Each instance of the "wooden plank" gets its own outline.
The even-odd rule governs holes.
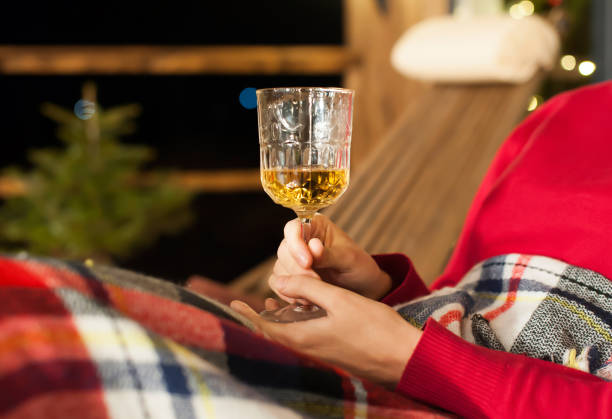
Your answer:
[[[487,105],[492,104],[487,92],[481,90],[475,92],[469,97],[464,97],[448,106],[448,115],[443,124],[439,124],[440,128],[428,137],[422,137],[418,140],[435,145],[430,150],[430,154],[423,156],[407,155],[407,160],[413,160],[419,163],[419,169],[409,189],[404,192],[394,204],[383,229],[379,230],[373,241],[367,243],[372,249],[397,248],[410,236],[414,237],[421,230],[427,229],[428,223],[443,204],[440,199],[454,182],[454,178],[473,147],[469,140],[478,143],[474,128],[488,115],[480,113],[480,102]],[[393,234],[394,229],[398,230],[405,234]],[[445,107],[445,103],[438,106]]]
[[[462,227],[464,218],[470,206],[474,194],[495,153],[514,125],[511,121],[516,121],[522,116],[529,97],[535,90],[539,80],[534,80],[525,86],[494,88],[507,91],[492,93],[497,96],[498,106],[490,106],[488,110],[481,106],[482,119],[473,129],[473,133],[464,133],[466,144],[471,144],[471,149],[465,151],[461,164],[452,169],[438,169],[439,174],[448,174],[445,180],[449,185],[443,193],[434,192],[432,197],[426,197],[430,208],[424,208],[425,214],[421,213],[424,218],[407,226],[398,226],[402,231],[406,231],[411,241],[397,244],[390,243],[389,247],[409,254],[418,267],[423,278],[429,283],[442,272]]]
[[[5,176],[0,178],[0,198],[18,196],[23,195],[26,191],[26,187],[22,182],[17,179]]]
[[[232,169],[230,170],[204,171],[183,171],[172,175],[170,179],[182,187],[195,192],[204,193],[226,193],[249,192],[258,192],[263,191],[260,180],[260,174],[259,169]]]
[[[431,161],[439,151],[440,147],[444,147],[450,128],[456,121],[457,116],[452,112],[459,105],[461,97],[438,91],[436,95],[430,92],[427,106],[421,108],[408,119],[404,121],[404,128],[393,141],[401,147],[396,152],[400,158],[394,163],[394,167],[390,167],[385,170],[385,184],[381,186],[378,193],[383,192],[378,200],[370,205],[370,210],[365,213],[370,221],[357,223],[351,227],[351,234],[358,238],[360,244],[369,250],[380,237],[380,232],[389,226],[389,219],[396,211],[398,205],[406,200],[407,193],[414,187],[414,183],[427,171]],[[436,111],[435,118],[446,122],[442,124],[431,123],[423,124],[434,107]]]
[[[458,203],[449,201],[448,196],[455,188],[471,198],[473,185],[467,182],[463,173],[468,165],[470,157],[475,154],[482,158],[487,158],[480,155],[481,142],[488,140],[478,133],[491,115],[483,111],[501,103],[504,97],[496,97],[492,91],[480,90],[471,95],[462,106],[455,107],[454,113],[459,116],[439,137],[428,139],[439,145],[435,154],[427,159],[422,171],[410,189],[404,194],[403,199],[394,206],[394,212],[387,218],[387,223],[376,235],[376,240],[370,247],[372,252],[387,252],[391,249],[408,254],[412,258],[424,280],[430,283],[439,272],[433,272],[447,256],[449,246],[456,238],[451,228],[441,228],[440,220],[449,213],[453,225],[462,225],[465,208],[459,207]],[[431,246],[437,236],[443,236],[446,243],[435,247]]]
[[[406,190],[400,193],[401,199],[392,205],[393,211],[388,214],[382,213],[376,219],[385,218],[370,234],[376,241],[364,240],[364,236],[359,237],[360,243],[373,253],[397,251],[409,254],[425,281],[430,282],[441,273],[460,231],[473,196],[493,156],[515,122],[524,114],[529,95],[535,90],[536,82],[531,81],[528,88],[521,86],[452,87],[457,91],[464,91],[464,104],[454,109],[461,118],[450,124],[453,133],[442,133],[440,138],[429,137],[421,140],[443,144],[434,155],[425,158],[426,164],[420,172],[419,178]],[[410,160],[415,160],[415,156],[406,156]]]
[[[168,180],[175,183],[179,186],[192,191],[200,193],[222,193],[255,192],[262,191],[260,180],[260,174],[258,169],[232,169],[228,170],[204,171],[184,171],[171,173]],[[0,198],[4,197],[17,196],[27,193],[27,185],[15,178],[5,176],[0,178]],[[149,181],[147,174],[145,174],[136,182],[146,185]]]
[[[489,116],[473,126],[475,130],[491,133],[487,138],[479,138],[479,141],[474,141],[470,148],[465,150],[466,154],[461,163],[453,170],[454,176],[447,180],[449,187],[430,204],[437,206],[432,212],[425,226],[419,230],[414,232],[412,243],[400,243],[398,247],[405,249],[411,246],[409,250],[416,263],[421,263],[419,270],[428,283],[437,277],[443,270],[455,244],[463,225],[463,221],[471,203],[474,194],[490,162],[506,135],[497,135],[493,124],[501,119],[489,106],[488,112],[482,108],[483,116]],[[421,246],[415,246],[414,243],[421,243]],[[500,125],[506,125],[505,122],[499,122]],[[501,109],[505,108],[502,102]]]
[[[448,0],[386,0],[387,13],[381,10],[378,2],[371,0],[344,0],[343,14],[345,34],[344,39],[348,49],[360,57],[359,64],[348,68],[344,75],[344,86],[356,90],[355,103],[355,113],[353,135],[354,141],[351,153],[353,166],[357,168],[364,161],[393,124],[402,114],[413,98],[419,97],[422,89],[427,88],[423,83],[406,78],[393,69],[390,62],[390,52],[397,39],[412,25],[428,17],[448,13]]]
[[[245,74],[275,75],[286,74],[313,75],[339,75],[352,63],[358,59],[342,46],[317,45],[301,46],[147,46],[143,45],[65,46],[18,46],[6,45],[0,47],[0,73],[9,74],[45,75],[106,74],[144,74],[167,75],[212,74],[240,75]]]

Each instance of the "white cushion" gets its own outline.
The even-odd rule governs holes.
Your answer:
[[[558,34],[550,24],[540,17],[532,16],[518,20],[505,16],[486,16],[463,19],[446,16],[428,19],[415,25],[402,35],[392,49],[391,60],[393,67],[403,75],[427,81],[459,83],[495,82],[521,83],[529,80],[539,68],[551,69],[555,63],[560,43]]]

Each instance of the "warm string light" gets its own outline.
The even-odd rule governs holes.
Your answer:
[[[567,71],[572,71],[575,69],[576,65],[576,58],[572,55],[564,55],[560,60],[560,64],[563,69]]]
[[[582,61],[577,65],[577,59],[572,55],[567,54],[560,58],[560,64],[563,69],[567,71],[573,71],[577,67],[579,74],[585,77],[591,76],[596,70],[596,64],[589,60]],[[535,7],[533,2],[529,0],[523,0],[513,4],[509,9],[510,16],[515,19],[522,19],[532,15],[535,11]],[[535,95],[529,103],[528,110],[531,111],[535,109],[540,103]]]
[[[531,16],[535,11],[535,7],[533,2],[528,0],[523,0],[519,2],[512,5],[509,9],[509,13],[512,18],[517,19],[521,19],[525,17]]]
[[[533,14],[535,10],[535,8],[534,3],[528,0],[524,0],[517,4],[524,16],[529,16]]]
[[[537,108],[543,102],[543,98],[539,95],[533,95],[530,100],[527,107],[527,111],[531,112]]]
[[[594,62],[587,60],[585,60],[580,63],[578,67],[578,71],[581,75],[586,77],[591,75],[595,72],[596,68],[596,66]]]
[[[596,64],[589,60],[583,60],[578,64],[575,56],[567,54],[561,57],[560,61],[560,65],[564,70],[569,71],[573,71],[577,68],[579,74],[585,77],[592,75],[596,70]]]

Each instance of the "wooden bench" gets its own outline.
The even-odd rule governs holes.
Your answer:
[[[505,138],[524,115],[530,98],[536,91],[542,76],[538,75],[527,83],[519,85],[437,85],[424,87],[419,95],[410,102],[405,111],[383,139],[352,174],[349,189],[337,204],[323,211],[369,253],[401,252],[410,256],[422,277],[429,284],[441,272],[457,239],[472,198],[495,153]],[[268,295],[267,280],[275,259],[271,258],[237,279],[230,285],[233,290],[249,294]]]

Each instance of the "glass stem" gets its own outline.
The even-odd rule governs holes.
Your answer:
[[[298,219],[300,220],[301,230],[301,235],[303,240],[308,247],[308,243],[311,237],[311,221],[314,215],[313,213],[298,213]],[[298,299],[295,304],[295,310],[300,311],[308,311],[312,309],[313,305],[306,300]]]
[[[299,218],[301,226],[301,233],[303,241],[308,245],[308,241],[310,240],[311,232],[311,223],[312,217],[302,217],[300,216]]]

